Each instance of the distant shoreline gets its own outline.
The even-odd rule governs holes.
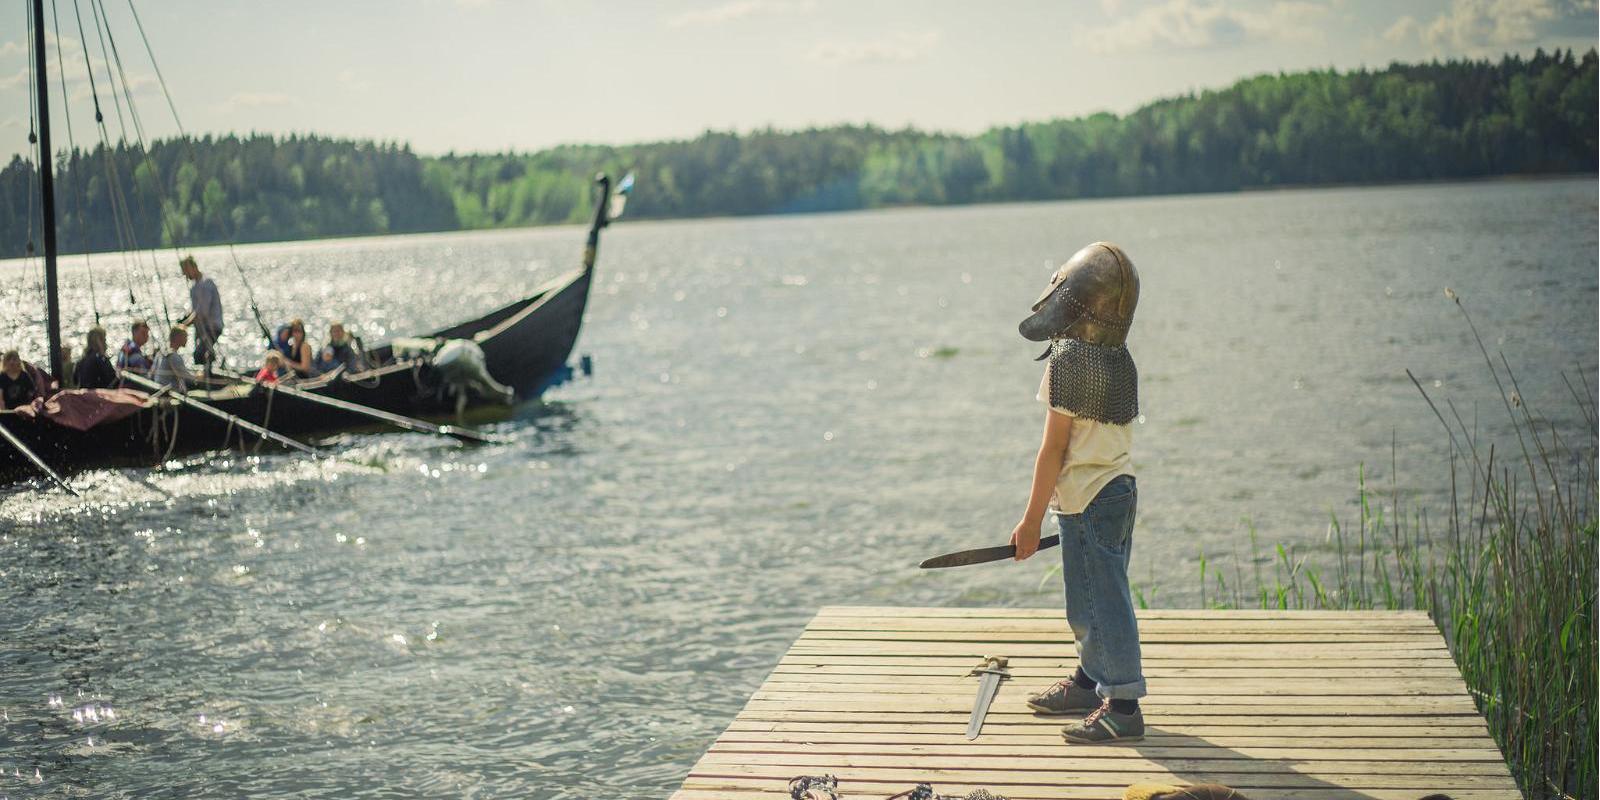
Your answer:
[[[861,208],[762,212],[732,215],[678,216],[644,217],[629,221],[647,222],[712,221],[826,215],[867,212],[1108,201],[1177,197],[1221,196],[1261,193],[1368,188],[1372,189],[1426,186],[1554,182],[1589,178],[1600,184],[1600,172],[1567,172],[1563,173],[1516,173],[1497,175],[1370,182],[1351,182],[1255,186],[1223,191],[1155,193],[1032,200],[999,200],[962,203],[885,205]],[[378,238],[399,238],[448,234],[521,231],[581,227],[580,223],[563,222],[489,227],[464,227],[398,232],[362,233],[282,239],[195,242],[178,249],[184,252],[231,246],[280,245],[307,242],[355,241]],[[60,257],[111,254],[119,250],[90,250],[58,253]],[[0,258],[0,267],[14,263],[19,267],[31,257]],[[173,250],[165,245],[139,249],[143,251]]]

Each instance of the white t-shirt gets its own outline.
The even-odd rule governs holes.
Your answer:
[[[1073,418],[1070,430],[1065,462],[1058,479],[1052,510],[1065,514],[1079,514],[1110,481],[1120,475],[1134,475],[1131,459],[1132,426],[1111,424],[1080,417],[1068,410],[1051,405],[1051,410]],[[1046,404],[1050,402],[1048,366],[1035,399]]]

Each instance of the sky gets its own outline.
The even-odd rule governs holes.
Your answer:
[[[177,131],[129,9],[138,12],[185,129],[192,133],[296,132],[408,142],[420,153],[529,151],[564,143],[628,143],[688,138],[708,129],[800,128],[851,122],[972,134],[999,125],[1109,111],[1124,114],[1153,99],[1227,85],[1246,75],[1313,68],[1379,67],[1395,62],[1596,46],[1596,0],[1238,0],[662,0],[658,2],[567,0],[273,0],[99,0],[147,137]],[[54,144],[66,145],[51,7],[59,8],[67,96],[79,145],[95,142],[89,72],[93,71],[113,141],[118,131],[91,0],[45,0]],[[29,121],[27,0],[0,0],[0,158],[26,150]]]

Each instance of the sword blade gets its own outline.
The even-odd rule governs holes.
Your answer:
[[[1016,554],[1015,545],[1006,545],[960,551],[929,558],[919,564],[920,568],[933,569],[963,566],[1014,558]],[[1038,550],[1042,550],[1059,545],[1059,535],[1051,535],[1040,539]]]
[[[966,732],[966,739],[971,740],[977,739],[980,733],[989,707],[996,694],[1002,676],[995,673],[986,673],[982,677]]]

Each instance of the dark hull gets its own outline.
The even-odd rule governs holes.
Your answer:
[[[514,389],[519,401],[533,399],[565,373],[590,292],[592,271],[583,269],[557,279],[534,294],[472,320],[423,335],[427,337],[475,339],[483,349],[489,372],[496,380]],[[171,404],[81,433],[47,422],[34,422],[0,414],[2,423],[53,468],[64,473],[111,466],[154,465],[165,457],[239,446],[242,433],[217,418]],[[458,401],[441,390],[441,382],[425,362],[397,362],[345,379],[324,380],[295,384],[304,391],[412,417],[455,416]],[[338,410],[284,393],[236,387],[211,393],[194,391],[193,396],[225,412],[289,436],[306,437],[374,425],[367,417]],[[0,484],[38,475],[37,470],[15,451],[0,442]],[[472,398],[466,409],[483,413],[505,405]],[[389,348],[380,346],[371,353],[380,362],[389,360]],[[256,442],[246,434],[243,443],[253,447]]]

